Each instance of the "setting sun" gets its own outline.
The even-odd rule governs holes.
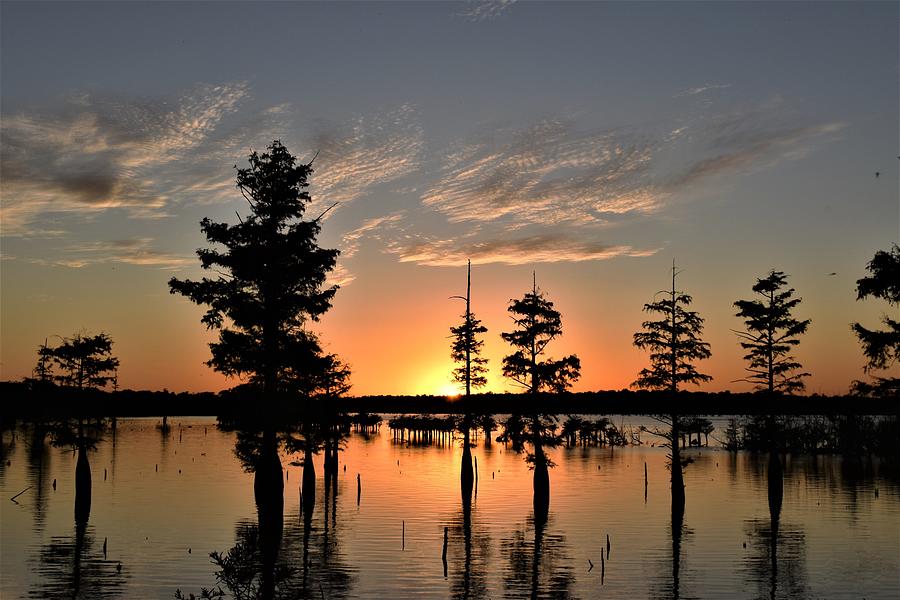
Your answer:
[[[446,383],[439,386],[436,395],[439,395],[449,397],[458,397],[461,393],[460,389],[454,385],[450,383]]]

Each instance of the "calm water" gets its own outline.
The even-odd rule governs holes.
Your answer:
[[[766,459],[709,448],[688,450],[694,461],[685,472],[687,502],[682,524],[673,526],[664,449],[654,447],[557,449],[550,454],[558,466],[550,471],[552,496],[548,523],[536,530],[532,515],[531,474],[523,459],[496,442],[473,449],[479,472],[477,495],[468,518],[463,517],[459,488],[459,444],[412,447],[394,443],[385,424],[378,435],[352,434],[340,456],[337,495],[322,488],[322,458],[316,458],[317,494],[311,522],[304,527],[298,492],[303,468],[289,464],[299,457],[283,456],[286,474],[282,537],[277,560],[285,597],[307,598],[569,598],[900,598],[900,486],[876,460],[793,456],[786,459],[781,514],[769,511]],[[172,598],[177,588],[191,594],[216,584],[209,552],[251,548],[259,529],[252,474],[244,471],[235,455],[235,434],[218,430],[214,418],[174,419],[166,436],[155,419],[119,421],[114,443],[109,434],[90,456],[94,493],[87,528],[77,532],[74,519],[74,455],[33,437],[28,429],[5,433],[0,481],[2,537],[0,594],[4,598],[71,598],[77,586],[79,598]],[[446,577],[441,557],[445,526],[448,530]],[[650,477],[645,501],[644,462]],[[361,494],[357,505],[357,473],[361,474]],[[8,498],[30,486],[13,504]]]

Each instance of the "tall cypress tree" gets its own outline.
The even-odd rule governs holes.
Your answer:
[[[773,270],[764,278],[759,278],[752,289],[760,298],[752,300],[738,300],[733,304],[738,310],[736,316],[744,319],[746,331],[736,331],[742,347],[749,352],[744,357],[749,363],[747,370],[750,375],[742,380],[754,384],[757,390],[764,391],[771,395],[777,393],[793,393],[806,389],[802,378],[811,375],[805,372],[796,372],[803,367],[790,354],[791,349],[800,343],[799,336],[807,331],[812,320],[799,320],[793,317],[792,312],[802,299],[794,296],[795,288],[787,288],[787,276],[782,272]]]
[[[306,190],[313,166],[299,163],[277,139],[261,154],[250,152],[248,168],[237,169],[236,186],[250,206],[250,214],[233,225],[202,219],[201,229],[210,244],[221,248],[201,248],[197,252],[202,268],[217,275],[196,281],[172,278],[169,282],[170,291],[208,308],[201,321],[210,329],[219,329],[219,341],[209,344],[213,355],[207,364],[224,375],[245,377],[263,393],[263,408],[269,406],[276,395],[283,392],[304,393],[322,368],[321,351],[317,338],[304,330],[308,320],[316,320],[329,309],[338,286],[325,287],[326,274],[335,267],[338,250],[320,248],[317,243],[321,216],[311,220],[303,219],[310,197]],[[260,522],[280,523],[283,506],[283,477],[274,416],[264,409],[261,444],[255,463],[254,490]],[[275,533],[269,546],[276,553],[280,539],[280,527],[265,527]]]
[[[501,333],[501,337],[513,346],[516,352],[503,358],[503,374],[525,389],[531,396],[531,403],[535,408],[539,403],[539,394],[548,392],[561,393],[580,377],[580,359],[575,355],[570,355],[558,360],[548,358],[542,359],[550,342],[562,334],[561,315],[537,287],[535,278],[532,290],[519,299],[512,299],[508,308],[516,327],[513,331]],[[524,428],[506,431],[513,439],[514,447],[521,448],[526,440],[532,444],[533,452],[525,459],[532,464],[534,471],[533,483],[535,519],[540,523],[546,518],[549,507],[550,490],[548,468],[553,465],[544,453],[544,448],[558,445],[561,439],[556,433],[557,415],[549,413],[532,412],[522,423]]]
[[[451,358],[458,366],[452,372],[453,380],[464,386],[466,399],[470,396],[472,389],[483,387],[487,384],[487,359],[481,356],[483,341],[478,339],[479,334],[487,333],[487,329],[471,310],[471,265],[469,261],[467,273],[467,287],[466,296],[453,296],[466,302],[465,312],[462,316],[462,324],[450,328],[452,336],[451,349]]]
[[[634,346],[650,352],[651,367],[640,370],[637,380],[632,384],[636,388],[671,392],[674,398],[682,384],[697,384],[711,380],[711,376],[698,372],[692,362],[709,358],[711,354],[710,345],[701,339],[704,319],[698,313],[687,309],[692,302],[692,297],[676,288],[677,269],[673,260],[670,290],[660,292],[663,298],[644,305],[644,311],[662,317],[656,320],[649,320],[642,323],[643,330],[634,334]],[[666,438],[671,449],[671,478],[673,511],[684,504],[683,462],[680,455],[679,440],[681,435],[679,417],[674,411],[668,418],[670,423],[670,432],[661,435]]]
[[[451,358],[458,366],[452,372],[454,381],[463,385],[465,390],[466,412],[463,417],[463,451],[461,461],[461,488],[464,501],[470,497],[474,477],[470,444],[470,433],[472,421],[470,398],[472,389],[487,385],[487,359],[481,356],[483,341],[478,339],[479,335],[487,332],[487,328],[477,319],[471,309],[471,261],[467,265],[467,284],[466,297],[454,296],[453,298],[464,300],[466,305],[462,323],[450,329],[452,335],[451,350]]]
[[[201,228],[209,243],[225,249],[204,248],[197,251],[202,268],[218,275],[195,281],[172,278],[169,283],[170,293],[183,295],[195,303],[209,307],[201,321],[209,328],[219,330],[219,340],[210,345],[212,356],[207,365],[229,376],[246,376],[269,396],[284,389],[285,371],[297,372],[299,354],[307,354],[311,368],[315,365],[314,356],[319,352],[315,340],[306,335],[303,328],[308,319],[316,320],[329,309],[338,286],[324,286],[327,274],[334,268],[338,250],[319,248],[316,239],[320,231],[320,218],[303,220],[310,199],[307,180],[312,172],[311,164],[300,164],[277,139],[261,155],[254,151],[249,156],[249,167],[237,170],[237,187],[250,205],[250,215],[233,225],[202,219]]]

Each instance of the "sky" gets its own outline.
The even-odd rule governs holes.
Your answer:
[[[773,269],[786,272],[802,300],[795,315],[813,320],[795,355],[809,373],[808,393],[845,393],[865,363],[849,324],[877,325],[888,304],[856,301],[855,284],[875,252],[900,240],[898,3],[686,3],[506,2],[0,3],[0,379],[29,376],[39,345],[80,331],[109,333],[121,363],[119,386],[133,389],[218,390],[236,384],[204,366],[214,335],[199,322],[203,309],[168,293],[168,278],[200,276],[195,250],[206,245],[198,225],[203,216],[232,223],[249,208],[234,186],[234,167],[277,138],[301,161],[315,158],[310,213],[339,202],[323,222],[320,245],[342,251],[331,280],[340,285],[333,307],[315,327],[327,347],[352,365],[354,394],[452,393],[449,328],[461,319],[466,259],[472,260],[473,310],[489,329],[484,338],[491,391],[516,390],[498,368],[508,349],[499,334],[512,328],[506,306],[537,283],[562,314],[564,334],[547,348],[555,357],[576,353],[583,371],[575,391],[629,387],[648,358],[631,344],[647,303],[668,283],[673,259],[680,267],[679,288],[692,295],[714,355],[698,367],[715,378],[702,390],[747,390],[733,301],[750,297],[753,283]]]

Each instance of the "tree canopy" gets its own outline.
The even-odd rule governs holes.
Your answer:
[[[179,294],[208,309],[201,321],[209,328],[219,330],[219,340],[209,345],[213,354],[207,365],[229,376],[244,376],[267,392],[285,391],[287,383],[298,380],[298,370],[318,368],[316,359],[321,352],[317,339],[306,332],[304,326],[308,320],[316,320],[330,308],[337,286],[325,286],[327,274],[335,267],[338,250],[320,248],[317,243],[321,216],[307,221],[303,218],[310,199],[307,180],[313,171],[311,164],[300,164],[277,139],[261,155],[254,151],[249,155],[249,167],[237,169],[236,186],[250,205],[250,215],[233,225],[202,219],[201,229],[209,243],[223,248],[204,248],[197,251],[201,267],[217,275],[196,281],[172,278],[169,283],[170,293]]]
[[[575,355],[570,355],[558,360],[550,358],[541,360],[549,343],[562,334],[561,316],[552,303],[538,289],[535,281],[532,291],[527,293],[520,299],[511,299],[507,310],[512,316],[515,327],[512,332],[501,332],[501,338],[515,348],[514,353],[503,358],[503,374],[517,384],[534,394],[541,391],[562,392],[569,388],[580,376],[580,359]]]
[[[857,279],[857,300],[863,300],[870,297],[885,300],[892,307],[900,307],[900,247],[895,243],[889,251],[878,251],[867,265],[868,276]],[[900,359],[900,321],[885,314],[882,319],[885,329],[869,329],[858,323],[853,323],[852,328],[862,346],[867,362],[865,369],[866,373],[888,369]],[[864,395],[883,396],[900,395],[900,378],[891,376],[873,376],[873,382],[854,381],[852,385],[852,391]]]
[[[734,305],[738,310],[736,316],[744,319],[746,331],[735,331],[739,338],[741,347],[748,351],[744,358],[748,361],[749,376],[741,380],[754,384],[757,390],[773,393],[792,393],[801,391],[806,388],[802,378],[811,375],[805,372],[796,372],[803,367],[789,353],[800,343],[799,336],[805,333],[811,323],[810,319],[800,320],[793,317],[792,312],[802,299],[794,296],[795,290],[791,288],[784,289],[787,285],[787,276],[782,272],[773,270],[764,278],[758,278],[752,289],[761,299],[735,301]]]
[[[481,356],[484,341],[478,339],[478,335],[486,333],[487,329],[482,323],[471,311],[471,264],[469,261],[467,273],[467,291],[465,297],[455,296],[466,301],[466,307],[461,324],[450,328],[451,334],[451,358],[458,366],[452,371],[453,380],[464,386],[466,396],[470,395],[472,388],[484,387],[487,383],[487,359]]]
[[[59,346],[51,347],[46,342],[38,348],[38,361],[34,371],[37,381],[55,380],[59,385],[80,389],[103,388],[110,384],[116,385],[119,360],[112,353],[112,338],[107,334],[102,332],[96,335],[77,333],[69,338],[63,338]],[[58,368],[59,374],[54,367]]]
[[[641,389],[677,392],[681,384],[697,384],[710,381],[711,377],[698,371],[692,363],[711,357],[710,345],[701,339],[704,319],[697,312],[686,309],[692,302],[692,296],[675,289],[677,272],[673,263],[671,289],[660,293],[669,296],[644,305],[643,309],[646,313],[661,315],[660,319],[644,321],[641,326],[643,330],[634,334],[634,345],[640,349],[650,351],[651,366],[640,371],[637,379],[632,385]]]

